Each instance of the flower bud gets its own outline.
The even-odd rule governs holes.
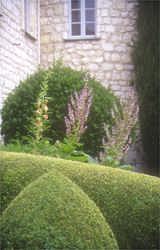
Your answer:
[[[46,113],[48,110],[48,106],[46,105],[45,104],[43,108]]]
[[[46,120],[48,120],[48,115],[46,113],[44,116],[43,114],[43,118]]]
[[[36,112],[37,114],[41,114],[41,110],[39,109],[37,109]]]

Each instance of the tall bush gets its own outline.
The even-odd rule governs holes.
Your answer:
[[[48,103],[48,121],[49,125],[44,134],[44,136],[49,138],[53,143],[57,140],[61,140],[65,137],[66,127],[64,118],[67,114],[67,104],[73,92],[81,90],[87,81],[89,87],[92,89],[93,95],[92,105],[90,110],[90,114],[87,121],[87,128],[82,138],[82,142],[87,153],[96,156],[101,149],[102,141],[106,134],[104,124],[107,124],[110,128],[115,124],[115,119],[112,114],[115,107],[120,107],[118,100],[111,91],[102,86],[98,81],[91,77],[86,72],[74,70],[68,67],[64,66],[60,63],[56,63],[47,71],[39,71],[24,81],[16,88],[14,92],[10,94],[5,103],[2,112],[2,132],[4,136],[5,143],[7,143],[14,139],[22,139],[27,136],[33,136],[30,130],[31,122],[35,117],[36,103],[37,98],[40,92],[40,87],[45,78],[47,72],[48,76],[47,78],[48,82],[48,91],[47,96],[49,100]],[[120,108],[116,111],[119,116]]]
[[[146,1],[140,0],[138,7],[138,15],[137,24],[138,34],[134,49],[133,58],[135,66],[135,82],[137,90],[139,101],[139,107],[140,109],[139,114],[140,126],[142,137],[143,146],[148,164],[156,174],[158,171],[158,140],[159,142],[158,133],[158,118],[160,111],[160,106],[158,102],[159,94],[159,81],[158,77],[159,67],[159,53],[158,38],[160,31],[159,19],[160,9],[160,1]]]

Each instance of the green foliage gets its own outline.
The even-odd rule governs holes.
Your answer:
[[[11,142],[11,140],[20,139],[25,139],[24,137],[33,135],[30,129],[32,126],[32,120],[35,114],[36,106],[36,101],[38,96],[40,92],[40,83],[44,82],[45,76],[45,71],[43,70],[37,70],[39,71],[29,77],[24,81],[19,83],[21,84],[14,90],[14,91],[10,93],[5,101],[3,110],[2,111],[2,134],[5,134],[4,139],[6,143]]]
[[[54,171],[51,173],[44,175],[23,190],[9,206],[4,212],[2,216],[0,230],[1,234],[0,239],[2,249],[42,249],[46,250],[50,249],[85,250],[97,249],[102,250],[118,250],[117,243],[111,230],[100,211],[95,204],[81,189],[67,178]]]
[[[42,155],[50,156],[58,158],[73,160],[83,162],[94,163],[92,162],[96,163],[97,161],[89,155],[82,151],[82,146],[79,142],[78,144],[77,141],[74,137],[69,137],[71,138],[64,138],[63,142],[58,141],[57,140],[55,144],[51,144],[47,139],[36,140],[30,139],[31,140],[26,139],[27,143],[23,144],[19,141],[18,140],[14,141],[13,142],[6,145],[1,144],[0,147],[0,151],[15,152],[21,152]]]
[[[70,138],[65,138],[62,143],[58,141],[54,144],[55,150],[55,155],[53,156],[57,157],[70,160],[74,160],[82,162],[92,162],[95,160],[92,157],[82,151],[82,146],[81,144],[77,142],[77,139],[73,137],[68,137]]]
[[[146,158],[153,171],[158,174],[158,148],[159,140],[158,119],[160,111],[159,98],[159,35],[160,31],[159,27],[160,1],[148,1],[140,0],[138,7],[138,14],[137,25],[138,33],[137,40],[135,43],[135,47],[133,51],[133,59],[135,67],[135,82],[137,90],[140,110],[139,113],[140,126],[142,137],[143,147],[146,154]]]
[[[27,142],[26,144],[22,144],[20,141],[16,140],[11,143],[10,143],[6,145],[1,144],[0,147],[0,151],[17,152],[21,152],[34,154],[50,156],[55,156],[56,158],[56,149],[49,141],[44,139],[39,141],[33,140],[31,139],[28,143],[28,139],[27,137]]]
[[[136,122],[134,126],[132,127],[130,135],[131,141],[133,143],[135,143],[137,138],[137,131],[139,131],[139,122]]]
[[[105,167],[97,165],[81,163],[74,161],[65,160],[39,156],[16,153],[0,152],[1,164],[0,169],[1,181],[1,185],[0,189],[1,193],[1,201],[3,205],[2,209],[4,209],[9,203],[21,190],[38,177],[47,172],[53,169],[57,170],[77,184],[96,204],[100,209],[115,234],[120,249],[158,249],[159,235],[159,228],[160,186],[160,182],[159,178],[131,172],[115,168]]]
[[[66,128],[64,118],[67,114],[67,105],[69,98],[73,93],[75,91],[79,91],[84,85],[87,80],[89,86],[92,90],[93,96],[93,102],[87,124],[87,129],[84,134],[81,141],[84,145],[84,151],[92,155],[97,155],[101,148],[102,140],[106,135],[104,127],[105,123],[110,129],[115,122],[115,118],[112,115],[112,110],[117,106],[117,115],[119,115],[120,107],[118,99],[113,95],[111,91],[105,88],[93,78],[92,78],[86,73],[82,71],[77,71],[58,63],[57,63],[47,71],[39,71],[21,83],[11,95],[6,99],[2,112],[2,133],[4,136],[5,143],[8,143],[15,139],[23,140],[24,137],[33,136],[30,130],[31,122],[35,116],[36,105],[35,104],[40,91],[40,87],[45,78],[47,72],[48,76],[47,78],[48,84],[48,91],[47,95],[49,99],[48,105],[49,125],[47,130],[43,136],[48,137],[53,143],[57,140],[62,141],[66,134]]]
[[[120,160],[118,160],[119,150],[118,145],[117,147],[115,146],[109,146],[111,147],[107,148],[106,156],[103,159],[101,164],[103,165],[110,166],[116,168],[116,167],[127,170],[133,170],[133,167],[130,165],[126,165],[122,164]]]

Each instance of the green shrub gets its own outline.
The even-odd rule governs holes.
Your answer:
[[[160,1],[149,1],[139,0],[138,11],[137,25],[138,35],[135,43],[135,47],[133,51],[133,59],[135,67],[135,83],[137,91],[139,103],[139,114],[140,126],[142,137],[142,141],[144,150],[148,164],[153,172],[158,175],[159,171],[159,136],[158,138],[159,130],[159,116],[160,112],[159,93],[159,41],[160,27],[159,23],[160,9]]]
[[[116,105],[120,107],[118,99],[108,90],[93,78],[92,78],[86,73],[74,70],[59,63],[57,63],[48,70],[48,91],[47,95],[49,98],[48,108],[49,106],[49,127],[45,132],[44,136],[47,136],[53,143],[57,140],[62,140],[65,136],[66,129],[64,119],[64,117],[67,113],[67,104],[71,95],[75,90],[79,91],[83,87],[86,80],[87,79],[89,85],[93,91],[93,101],[88,121],[88,127],[82,139],[84,146],[84,151],[92,155],[96,155],[101,150],[102,140],[106,134],[104,127],[105,122],[111,129],[114,123],[114,119],[112,115],[113,109],[117,110]],[[47,71],[42,71],[40,70],[19,85],[14,92],[9,95],[4,104],[2,112],[2,133],[4,136],[5,143],[9,143],[12,139],[18,139],[22,140],[24,137],[33,135],[30,130],[32,119],[34,116],[34,112],[36,108],[36,99],[40,91],[40,84],[44,81],[45,75]],[[117,115],[119,114],[118,110]]]
[[[5,101],[4,107],[2,111],[2,134],[4,134],[4,141],[7,143],[13,140],[21,138],[22,140],[22,137],[31,135],[29,131],[32,125],[32,118],[34,114],[36,107],[36,99],[39,93],[40,89],[40,83],[44,81],[45,71],[43,70],[37,70],[39,71],[29,77],[24,81],[19,83],[21,84],[14,90],[14,91],[9,94]]]
[[[117,243],[111,230],[107,224],[103,216],[93,201],[91,201],[88,197],[78,186],[74,184],[67,178],[54,171],[51,173],[44,175],[27,187],[19,194],[2,215],[0,228],[1,234],[1,245],[2,249],[47,249],[66,249],[71,250],[75,249],[88,250],[94,249],[109,250],[113,250],[118,249]]]
[[[120,249],[158,249],[159,233],[158,227],[159,228],[160,186],[159,178],[154,177],[113,168],[96,165],[90,165],[82,163],[46,157],[15,153],[0,152],[1,164],[1,188],[1,202],[4,203],[3,210],[12,199],[27,185],[41,175],[53,169],[57,169],[66,176],[81,187],[100,209],[107,221],[110,225],[117,239]]]

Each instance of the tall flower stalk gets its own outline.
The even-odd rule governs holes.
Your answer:
[[[117,152],[116,157],[116,159],[120,161],[127,152],[133,142],[132,140],[131,133],[134,128],[136,128],[138,117],[139,108],[138,108],[136,92],[135,93],[134,88],[129,94],[127,102],[123,102],[123,119],[119,120],[117,118],[116,123],[111,132],[105,125],[107,140],[106,144],[104,140],[103,144],[107,154],[111,149]]]
[[[34,136],[36,141],[40,141],[42,139],[44,130],[45,130],[46,125],[48,118],[48,99],[47,95],[48,89],[48,76],[47,74],[44,80],[41,85],[41,89],[36,103],[35,119],[34,124]]]
[[[68,115],[66,116],[65,117],[66,133],[67,137],[72,137],[72,136],[79,142],[80,139],[82,134],[84,133],[87,128],[87,121],[92,103],[92,92],[87,83],[85,83],[85,84],[81,91],[78,93],[75,91],[73,95],[70,98],[70,100],[68,104]]]

